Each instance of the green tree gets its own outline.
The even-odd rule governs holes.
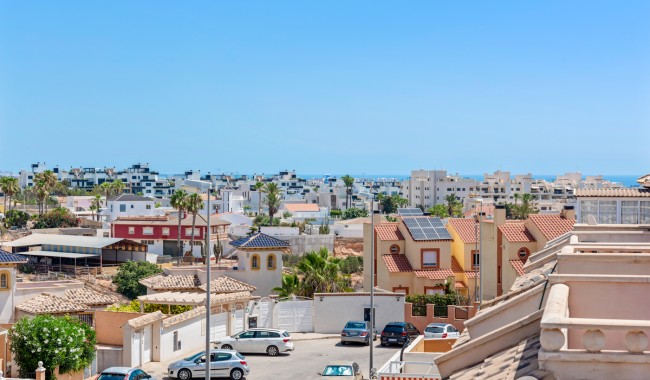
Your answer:
[[[106,205],[113,191],[113,186],[112,182],[103,182],[100,186],[99,184],[99,189],[105,196],[106,201]]]
[[[345,210],[344,210],[342,214],[342,219],[346,220],[348,219],[352,219],[362,217],[367,217],[368,215],[368,210],[360,208],[349,208]]]
[[[47,207],[49,195],[52,190],[55,186],[57,182],[57,178],[55,173],[50,170],[46,170],[40,173],[36,173],[34,177],[37,190],[37,194],[41,204],[42,209],[38,211],[41,214],[47,212]]]
[[[56,380],[54,371],[57,367],[60,374],[77,372],[88,366],[95,358],[96,333],[92,328],[78,319],[70,317],[56,317],[49,315],[39,315],[34,317],[23,317],[16,323],[10,331],[11,343],[11,349],[15,361],[18,366],[20,377],[27,378],[38,366],[38,362],[42,361],[46,370],[45,374],[47,380]]]
[[[363,270],[363,256],[349,256],[344,259],[340,261],[339,265],[343,274],[361,273]]]
[[[18,178],[6,176],[0,178],[0,189],[4,195],[4,212],[6,213],[11,207],[11,200],[15,194],[19,193],[20,191],[19,185]]]
[[[260,181],[259,181],[254,185],[254,189],[259,192],[258,197],[258,215],[261,214],[262,198],[262,188],[264,187],[264,183]]]
[[[178,257],[178,265],[180,265],[181,258],[183,255],[183,244],[181,238],[181,223],[183,215],[186,210],[186,206],[188,194],[182,189],[174,192],[170,200],[171,205],[174,209],[178,210],[178,233],[177,237]]]
[[[354,184],[354,178],[347,174],[340,178],[343,180],[343,181],[346,188],[346,208],[348,208],[351,206],[352,194],[352,188]]]
[[[145,295],[147,291],[145,286],[139,283],[139,280],[162,272],[162,270],[155,264],[144,261],[129,261],[122,263],[112,281],[117,287],[117,292],[131,299],[134,299],[141,295]]]
[[[445,205],[441,204],[437,204],[428,209],[428,212],[433,216],[440,218],[447,218],[450,216],[448,212],[448,208]]]
[[[397,210],[397,204],[395,203],[395,199],[391,196],[387,196],[383,194],[379,194],[378,196],[378,200],[381,206],[382,210],[384,214],[388,214],[395,213]]]
[[[173,305],[151,304],[148,303],[144,305],[144,313],[151,313],[156,311],[160,311],[166,314],[176,315],[188,311],[192,309],[192,305]],[[107,306],[106,311],[125,312],[140,313],[140,302],[137,300],[132,300],[130,303],[126,304]]]
[[[93,211],[93,220],[94,218],[95,212],[97,212],[97,219],[99,222],[99,212],[101,209],[102,203],[103,205],[102,196],[99,194],[95,194],[93,198],[91,200],[90,210]]]
[[[60,207],[51,210],[44,214],[38,216],[34,225],[34,229],[51,228],[56,228],[77,227],[80,221],[66,208]]]
[[[125,185],[122,181],[123,180],[119,179],[112,182],[111,183],[111,192],[116,195],[118,195],[122,194],[126,186]]]
[[[260,190],[266,195],[264,199],[264,203],[268,206],[269,220],[270,222],[274,220],[273,216],[276,214],[281,204],[282,195],[282,191],[275,182],[269,182]]]
[[[282,274],[281,285],[282,286],[271,289],[279,294],[277,295],[281,298],[287,298],[296,295],[300,294],[300,282],[299,278],[297,274]]]
[[[192,230],[190,241],[190,251],[192,251],[194,246],[195,235],[196,217],[199,212],[204,208],[203,200],[199,194],[193,193],[187,197],[186,204],[186,210],[192,214]]]
[[[5,217],[4,223],[7,228],[15,226],[19,228],[25,228],[30,218],[29,214],[21,210],[12,209],[6,212]]]
[[[303,277],[301,284],[301,296],[312,298],[314,293],[325,292],[332,292],[351,291],[349,277],[341,274],[339,264],[341,260],[330,256],[327,248],[323,247],[318,251],[312,251],[304,254],[301,260],[296,267],[298,271]]]
[[[330,229],[329,224],[325,224],[325,222],[322,222],[319,228],[319,234],[322,235],[327,235],[330,233]]]
[[[535,203],[534,202],[534,195],[527,193],[523,194],[515,194],[515,204],[506,204],[506,211],[507,215],[514,219],[521,219],[519,220],[527,219],[530,214],[535,214],[539,212]],[[517,203],[518,200],[522,200],[520,204]]]
[[[459,201],[454,193],[453,193],[446,196],[445,200],[447,204],[447,212],[449,216],[454,217],[458,217],[462,216],[462,203]]]

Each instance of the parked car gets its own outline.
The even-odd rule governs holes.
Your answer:
[[[289,333],[285,330],[256,328],[244,331],[229,337],[221,338],[217,341],[213,342],[216,348],[227,349],[233,349],[239,352],[248,353],[266,353],[270,356],[275,356],[282,352],[294,351],[294,346]]]
[[[155,378],[142,370],[137,368],[121,367],[110,367],[101,372],[97,379],[98,380],[145,380],[143,379],[155,380]]]
[[[398,344],[403,345],[407,340],[407,339],[416,337],[420,335],[420,331],[412,324],[408,322],[391,322],[386,325],[381,334],[381,346],[392,344]]]
[[[228,377],[234,380],[239,380],[250,373],[250,370],[244,356],[233,350],[214,349],[210,351],[210,369],[212,377]],[[178,361],[171,363],[168,367],[166,375],[171,378],[176,378],[180,380],[188,380],[192,378],[204,378],[206,369],[205,364],[206,356],[204,350],[193,355]],[[109,379],[113,380],[119,379]]]
[[[454,326],[450,324],[438,323],[430,323],[424,330],[424,337],[427,338],[439,339],[454,338],[459,338],[460,334],[458,330]]]
[[[370,336],[372,335],[372,341],[376,340],[377,336],[376,331],[372,334],[370,332],[370,323],[366,321],[348,321],[341,333],[341,344],[347,344],[348,342],[363,343],[366,345],[370,345]]]
[[[318,373],[319,376],[324,377],[336,377],[342,380],[344,379],[355,380],[363,380],[363,374],[361,370],[359,365],[355,362],[351,361],[340,360],[338,361],[333,361],[327,364],[323,371]]]

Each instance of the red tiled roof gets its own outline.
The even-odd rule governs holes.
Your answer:
[[[300,203],[296,204],[284,204],[284,208],[290,212],[319,212],[320,210],[318,204],[308,203]]]
[[[624,188],[620,189],[576,189],[575,192],[576,197],[617,197],[621,198],[628,197],[650,197],[650,189],[644,188]]]
[[[408,259],[405,255],[401,254],[386,254],[381,256],[384,261],[389,272],[393,273],[400,272],[412,272],[413,270]]]
[[[518,274],[520,276],[524,275],[525,273],[523,267],[525,263],[523,261],[519,260],[510,260],[510,263],[511,265],[515,270]]]
[[[383,223],[374,227],[379,239],[383,241],[394,241],[405,240],[402,234],[398,228],[398,223]]]
[[[456,281],[455,284],[455,288],[458,289],[462,289],[467,288],[467,287],[464,282],[460,281]]]
[[[536,241],[530,232],[526,228],[524,222],[508,222],[498,227],[503,234],[506,239],[510,242],[534,242]]]
[[[454,276],[454,272],[450,269],[436,269],[432,270],[418,270],[414,271],[416,277],[424,278],[434,280],[443,280]]]
[[[539,228],[546,239],[551,240],[564,234],[572,230],[575,220],[571,219],[567,219],[558,214],[535,214],[529,216],[529,219]]]
[[[451,256],[452,271],[455,273],[463,273],[464,271],[462,267],[454,256]]]
[[[470,218],[452,218],[448,220],[448,224],[452,225],[454,229],[458,234],[463,242],[467,244],[472,243],[476,243],[477,241],[478,232],[476,227],[477,223],[474,219]]]
[[[477,271],[466,271],[465,273],[468,279],[480,278],[479,273],[478,271]]]

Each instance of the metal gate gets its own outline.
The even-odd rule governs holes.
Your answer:
[[[211,342],[221,338],[228,336],[227,331],[228,313],[222,312],[224,313],[211,314],[211,324],[210,328],[211,332],[210,336]]]
[[[235,310],[234,332],[237,333],[244,330],[244,310],[242,309],[237,309],[239,310]]]
[[[269,299],[260,299],[258,306],[258,311],[259,315],[257,323],[257,327],[262,328],[273,328],[273,310],[275,302]]]
[[[140,331],[134,331],[134,342],[131,348],[132,364],[132,366],[140,366],[141,364],[141,346],[142,342],[141,341],[142,335]]]
[[[152,334],[153,328],[152,330],[152,325],[147,325],[144,329],[144,334],[143,338],[144,342],[143,347],[143,353],[142,364],[146,364],[152,360]]]
[[[284,329],[290,332],[313,332],[313,313],[312,308],[313,304],[313,300],[292,300],[288,301],[284,301],[277,304],[278,310],[278,329]]]

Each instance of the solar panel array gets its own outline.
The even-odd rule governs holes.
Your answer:
[[[399,208],[398,207],[397,212],[400,216],[422,216],[423,214],[422,210],[419,208]]]
[[[451,236],[440,219],[435,217],[404,217],[403,220],[407,228],[415,241],[430,240],[452,240]]]

